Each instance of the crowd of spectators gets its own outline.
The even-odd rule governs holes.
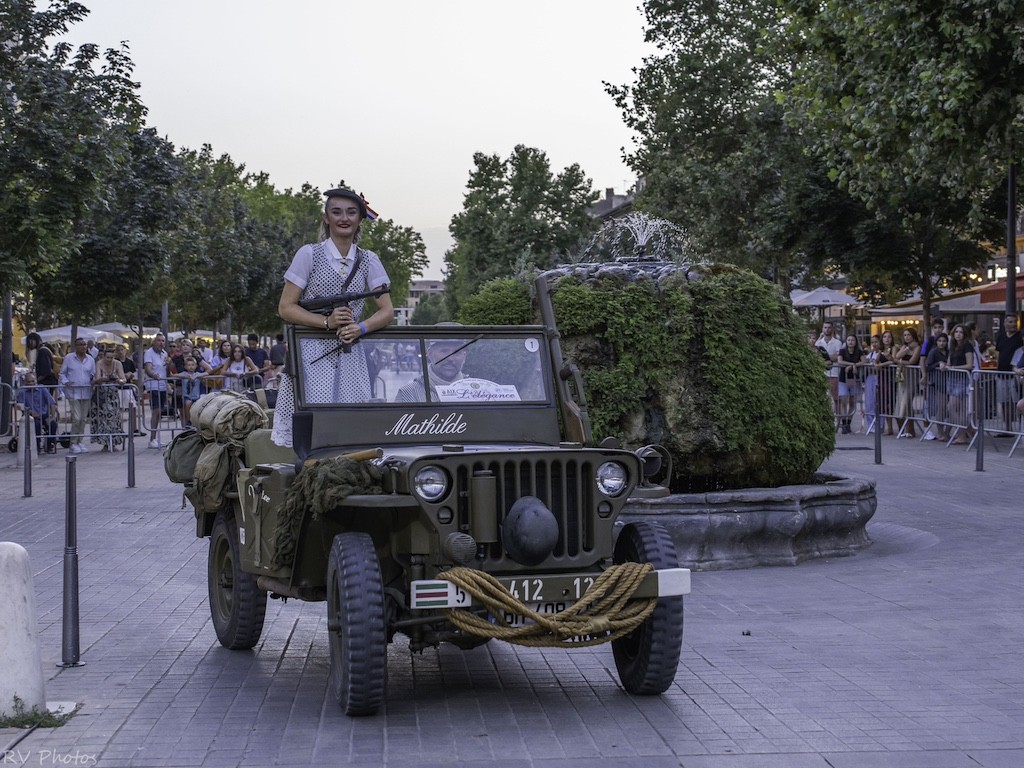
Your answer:
[[[204,393],[222,390],[242,391],[254,388],[272,388],[285,364],[287,351],[283,334],[277,335],[270,351],[263,347],[257,334],[248,334],[246,347],[224,339],[212,350],[207,340],[199,337],[195,344],[187,337],[170,342],[159,332],[139,360],[125,345],[96,345],[93,341],[79,338],[65,351],[59,344],[45,343],[34,331],[26,336],[26,357],[16,401],[20,409],[28,410],[35,423],[40,450],[55,451],[59,401],[65,401],[69,424],[67,444],[71,453],[88,453],[87,440],[102,444],[102,450],[116,451],[122,444],[123,414],[130,402],[137,402],[134,388],[142,379],[143,401],[149,413],[149,448],[161,448],[160,421],[167,417],[178,417],[183,425],[190,425],[191,407]]]
[[[853,333],[840,340],[831,322],[825,321],[819,333],[812,329],[808,334],[808,343],[822,361],[828,378],[836,428],[841,434],[850,434],[856,413],[861,413],[861,431],[871,433],[876,427],[886,435],[917,438],[916,423],[927,425],[923,439],[951,439],[953,444],[969,444],[974,432],[972,417],[979,407],[973,395],[980,371],[987,368],[997,372],[991,379],[986,418],[994,418],[994,431],[1019,432],[1024,414],[1024,343],[1015,315],[1007,314],[995,343],[979,335],[975,323],[957,324],[947,332],[945,322],[939,317],[931,322],[931,334],[922,343],[915,328],[907,328],[894,335],[890,330],[871,337],[865,347]]]

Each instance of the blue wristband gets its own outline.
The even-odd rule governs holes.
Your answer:
[[[366,325],[362,322],[357,323],[361,333],[364,337],[367,333]]]

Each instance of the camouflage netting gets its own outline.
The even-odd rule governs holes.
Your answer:
[[[806,483],[834,447],[834,430],[821,363],[807,347],[803,325],[779,289],[751,272],[729,265],[684,265],[660,262],[567,265],[544,273],[554,290],[552,298],[564,357],[582,370],[595,441],[613,435],[630,449],[654,442],[665,446],[673,457],[672,491],[687,492]],[[541,323],[532,284],[506,280],[492,282],[462,306],[458,320],[466,323]]]
[[[278,517],[278,524],[274,536],[274,564],[279,566],[290,564],[294,557],[297,538],[304,513],[308,509],[312,519],[317,520],[333,510],[339,508],[349,495],[377,495],[383,493],[381,472],[379,467],[369,462],[360,462],[341,457],[334,457],[314,462],[305,466],[289,489],[283,506]]]

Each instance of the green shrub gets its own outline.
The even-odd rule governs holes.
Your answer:
[[[651,274],[623,269],[586,271],[578,268],[548,273],[564,357],[576,363],[582,371],[594,437],[615,436],[632,449],[652,442],[664,445],[673,456],[672,490],[679,492],[806,483],[834,447],[834,431],[825,378],[818,361],[807,347],[804,328],[778,289],[752,273],[725,264]],[[528,286],[513,280],[492,282],[463,306],[460,319],[469,324],[538,323],[539,312],[530,306]]]

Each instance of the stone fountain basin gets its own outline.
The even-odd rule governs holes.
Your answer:
[[[758,488],[705,493],[674,494],[659,498],[630,498],[617,524],[646,520],[660,523],[669,531],[674,541],[681,566],[700,571],[746,568],[756,566],[794,565],[809,559],[850,555],[872,543],[864,527],[875,513],[877,502],[874,481],[868,478],[817,473],[814,483],[773,488]]]

